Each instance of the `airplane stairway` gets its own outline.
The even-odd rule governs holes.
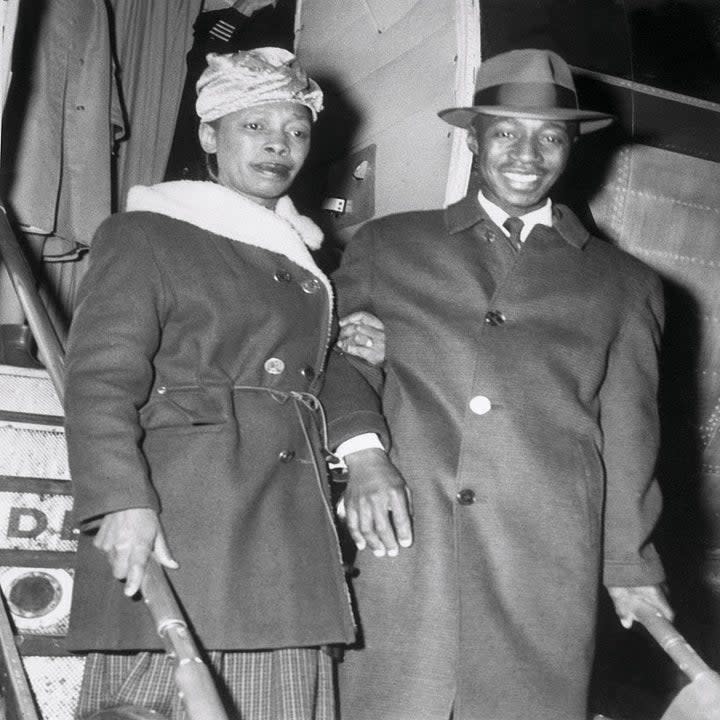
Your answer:
[[[0,365],[0,584],[15,636],[20,658],[39,713],[44,720],[72,720],[77,700],[84,661],[82,657],[69,655],[63,647],[67,628],[73,580],[73,561],[77,543],[72,526],[72,505],[61,404],[46,370]]]

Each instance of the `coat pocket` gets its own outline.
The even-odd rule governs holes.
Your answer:
[[[152,397],[140,412],[140,424],[147,430],[156,430],[166,428],[209,429],[226,425],[231,416],[231,396],[230,389],[222,386],[183,386],[181,387],[160,387],[155,390]]]

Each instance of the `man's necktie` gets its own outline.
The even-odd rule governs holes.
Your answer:
[[[504,228],[510,233],[508,240],[513,248],[518,251],[522,248],[522,243],[520,238],[522,229],[524,224],[520,218],[516,217],[508,217],[503,224]]]

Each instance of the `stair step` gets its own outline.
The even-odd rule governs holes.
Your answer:
[[[46,370],[0,365],[0,410],[39,415],[63,416],[63,409],[53,385]]]
[[[41,425],[0,421],[0,475],[20,477],[46,478],[60,480],[70,480],[64,431],[63,428],[52,425]]]
[[[23,657],[23,664],[43,718],[47,720],[73,720],[81,683],[85,657],[39,657]]]
[[[68,656],[63,644],[68,622],[74,572],[72,568],[77,539],[72,527],[72,499],[61,403],[46,371],[0,365],[0,587],[12,619],[22,658],[22,664],[42,717],[46,720],[73,720],[84,666],[84,657]]]

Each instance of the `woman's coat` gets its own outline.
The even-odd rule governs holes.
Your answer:
[[[279,202],[276,214],[218,185],[186,181],[133,190],[128,203],[133,211],[109,218],[97,233],[70,335],[67,359],[66,427],[77,522],[82,523],[116,510],[143,506],[156,510],[179,569],[167,573],[203,646],[208,649],[251,649],[318,645],[353,640],[354,628],[331,514],[321,449],[323,420],[314,397],[321,387],[332,324],[333,299],[329,283],[313,262],[304,242],[316,248],[321,238],[318,228],[295,212],[287,197]],[[124,598],[120,583],[111,577],[108,561],[85,534],[80,541],[68,646],[84,650],[130,650],[161,647],[143,603]],[[340,367],[340,384],[353,394],[346,366]]]
[[[357,309],[369,310],[385,323],[387,342],[383,404],[392,440],[391,457],[412,489],[415,543],[395,558],[375,558],[367,550],[358,554],[354,586],[362,638],[358,651],[349,651],[339,671],[344,720],[448,720],[494,720],[578,720],[585,716],[599,585],[644,585],[662,580],[662,570],[648,537],[660,510],[659,490],[652,479],[659,437],[656,407],[657,353],[663,314],[659,279],[639,261],[589,235],[566,207],[554,207],[554,227],[536,226],[518,254],[471,196],[446,210],[396,215],[366,224],[349,245],[335,279],[341,316]]]

